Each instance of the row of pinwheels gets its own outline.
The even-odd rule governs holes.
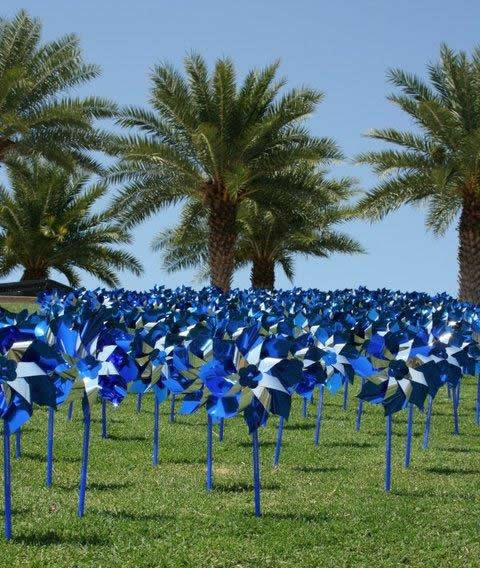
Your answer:
[[[390,490],[389,454],[392,414],[404,408],[424,408],[427,398],[430,406],[441,385],[449,385],[455,394],[464,374],[478,374],[480,352],[478,344],[479,308],[457,302],[446,295],[406,294],[386,290],[372,291],[364,289],[329,292],[296,289],[277,293],[235,290],[225,295],[209,287],[198,292],[188,288],[173,290],[159,288],[143,293],[118,290],[75,291],[63,297],[48,293],[39,297],[40,314],[0,314],[0,414],[4,422],[4,457],[5,535],[11,537],[10,466],[9,434],[18,431],[32,414],[35,405],[47,406],[50,410],[48,441],[47,484],[51,483],[54,409],[63,403],[82,400],[84,433],[78,514],[84,516],[90,433],[90,402],[93,395],[101,397],[104,411],[106,403],[120,404],[128,392],[141,394],[151,390],[155,395],[154,439],[154,464],[158,453],[158,405],[171,393],[182,397],[180,413],[190,414],[204,408],[207,413],[207,490],[212,488],[211,424],[242,414],[252,436],[256,516],[261,515],[257,428],[266,424],[269,414],[279,414],[281,423],[289,417],[292,393],[309,399],[317,387],[320,391],[316,430],[316,444],[319,436],[324,388],[334,393],[359,378],[362,384],[359,399],[383,405],[387,419],[387,460],[386,489]]]

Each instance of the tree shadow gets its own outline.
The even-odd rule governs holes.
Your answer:
[[[246,482],[237,482],[233,484],[222,484],[214,483],[214,491],[222,493],[241,493],[255,490],[253,484]],[[272,483],[268,484],[261,484],[261,491],[275,491],[280,489],[281,487],[279,484]]]
[[[51,531],[44,533],[32,533],[14,536],[13,541],[22,544],[33,546],[46,546],[70,544],[88,546],[105,546],[111,544],[111,539],[99,536],[100,535],[84,535],[80,534],[64,535]]]

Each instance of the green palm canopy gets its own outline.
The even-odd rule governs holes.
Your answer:
[[[112,180],[127,184],[119,193],[117,204],[124,213],[124,220],[130,226],[140,222],[163,207],[183,201],[203,203],[208,237],[208,261],[211,284],[226,290],[230,287],[234,266],[235,245],[237,238],[237,216],[240,205],[247,201],[256,202],[258,193],[267,191],[271,204],[287,202],[286,195],[302,191],[302,185],[293,184],[290,176],[282,174],[300,161],[325,163],[343,156],[330,138],[313,138],[305,127],[305,121],[323,97],[320,92],[307,88],[294,89],[281,94],[286,81],[277,78],[277,63],[260,70],[251,70],[241,84],[237,84],[235,69],[231,59],[217,59],[213,72],[209,72],[203,58],[195,54],[186,57],[184,75],[168,65],[158,65],[152,74],[151,109],[125,108],[119,122],[122,126],[136,129],[137,133],[121,140],[121,161],[112,171]]]
[[[475,49],[470,58],[463,52],[454,52],[443,44],[439,62],[428,66],[429,85],[417,77],[400,70],[394,70],[389,73],[390,80],[402,92],[388,97],[412,118],[416,131],[404,132],[393,129],[374,130],[368,135],[375,139],[393,144],[398,148],[365,153],[358,157],[358,162],[372,165],[376,173],[382,176],[380,183],[359,202],[360,210],[372,219],[379,219],[404,204],[427,204],[426,226],[440,236],[458,216],[459,247],[458,251],[459,273],[459,299],[480,304],[480,49]]]
[[[82,85],[99,75],[99,67],[83,62],[78,39],[75,35],[67,35],[55,41],[40,44],[41,24],[22,10],[12,20],[0,19],[0,163],[19,156],[40,156],[63,166],[70,167],[77,164],[99,171],[101,166],[89,154],[88,150],[103,150],[108,146],[109,138],[107,134],[94,127],[94,119],[108,117],[115,113],[116,107],[110,101],[96,97],[74,98],[64,95],[68,90]]]
[[[246,201],[239,206],[236,229],[238,236],[235,247],[234,266],[236,270],[251,264],[251,287],[273,289],[275,285],[275,266],[281,267],[288,278],[293,282],[294,274],[294,257],[298,254],[320,258],[326,258],[335,253],[351,254],[364,252],[360,244],[345,233],[336,230],[336,226],[354,217],[354,212],[345,203],[353,194],[353,181],[349,179],[329,180],[324,177],[324,172],[314,172],[311,168],[308,175],[312,184],[309,197],[303,195],[280,208],[271,207],[268,203],[268,194],[263,204]],[[153,241],[153,250],[162,250],[165,270],[172,272],[188,268],[200,268],[200,278],[209,278],[208,253],[208,230],[202,202],[195,202],[185,207],[180,224],[176,227],[159,233]]]
[[[24,269],[22,280],[45,279],[55,270],[65,275],[72,286],[79,286],[80,278],[77,269],[84,270],[109,286],[118,286],[117,270],[129,270],[138,276],[143,270],[138,260],[128,253],[117,249],[117,245],[131,242],[128,231],[115,220],[115,212],[108,208],[94,213],[92,208],[98,209],[98,201],[107,195],[107,185],[103,183],[88,184],[88,177],[82,173],[71,173],[44,161],[15,160],[8,166],[9,188],[0,185],[0,277],[6,277],[10,272],[19,267]]]

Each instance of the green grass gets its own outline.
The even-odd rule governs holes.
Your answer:
[[[30,312],[35,312],[38,308],[37,304],[33,302],[0,302],[0,307],[10,312],[17,313],[25,309],[26,309]]]
[[[58,413],[56,423],[54,488],[44,488],[46,412],[39,409],[24,430],[24,457],[13,461],[14,540],[0,545],[0,567],[166,567],[170,568],[319,567],[471,567],[479,565],[480,487],[480,429],[474,425],[473,414],[475,388],[472,381],[462,389],[461,436],[453,437],[449,402],[442,391],[435,402],[430,451],[421,450],[423,417],[415,411],[415,427],[411,470],[405,471],[402,466],[407,413],[395,415],[393,493],[387,496],[383,490],[384,454],[384,422],[379,407],[367,406],[361,433],[354,433],[355,403],[352,396],[347,414],[340,408],[341,396],[327,397],[320,448],[313,448],[314,406],[309,406],[310,418],[301,419],[299,398],[295,399],[292,418],[286,428],[280,469],[272,469],[276,418],[260,431],[263,518],[254,518],[251,485],[251,451],[246,428],[241,418],[226,422],[224,443],[214,442],[214,492],[204,491],[205,414],[179,417],[174,425],[167,422],[168,403],[162,406],[160,464],[155,470],[151,465],[152,399],[146,396],[142,413],[136,415],[132,396],[118,409],[109,408],[109,440],[100,439],[100,404],[94,405],[87,514],[83,520],[76,517],[82,427],[77,404],[73,423],[65,421],[65,409]]]

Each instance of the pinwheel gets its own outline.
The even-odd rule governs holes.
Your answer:
[[[29,384],[24,379],[17,376],[17,363],[0,355],[0,416],[3,420],[3,467],[4,489],[4,532],[6,540],[10,540],[12,536],[11,482],[10,439],[10,434],[14,433],[28,421],[32,414],[32,408]]]

